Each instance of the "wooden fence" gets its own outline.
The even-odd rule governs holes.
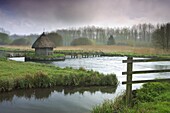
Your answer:
[[[127,81],[123,81],[122,84],[126,84],[126,104],[129,108],[131,106],[132,94],[132,84],[139,83],[154,82],[170,81],[170,78],[162,79],[146,80],[140,80],[132,81],[132,75],[135,74],[141,74],[154,73],[169,72],[170,72],[170,69],[154,70],[147,70],[137,71],[133,71],[133,63],[142,62],[153,62],[166,61],[170,61],[170,59],[155,58],[153,59],[154,58],[150,59],[133,59],[133,57],[128,57],[127,60],[123,60],[123,63],[127,63],[127,72],[122,72],[122,75],[127,75]]]

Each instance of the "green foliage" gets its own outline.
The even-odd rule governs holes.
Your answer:
[[[108,100],[103,103],[102,104],[95,107],[93,109],[92,113],[111,113],[115,112],[120,113],[169,113],[170,111],[170,82],[166,82],[162,83],[150,83],[144,84],[142,88],[137,90],[133,95],[134,96],[132,100],[133,104],[134,104],[132,108],[127,108],[125,105],[125,95],[122,95],[118,97],[113,101],[112,100]]]
[[[152,102],[158,99],[155,97],[157,97],[161,94],[165,92],[168,87],[167,88],[168,84],[169,83],[147,83],[149,84],[145,84],[142,86],[144,87],[139,90],[137,90],[137,97],[138,101],[143,102]]]
[[[4,33],[0,33],[0,45],[5,45],[10,43],[11,41],[9,38],[8,34]]]
[[[36,58],[34,59],[43,58],[51,58],[64,57],[66,55],[62,54],[54,54],[46,56],[41,55],[37,55],[34,53],[30,53],[32,52],[28,53],[27,52],[26,57]]]
[[[0,61],[6,61],[8,59],[4,57],[0,57]]]
[[[117,97],[113,100],[115,101],[111,100],[105,100],[102,104],[98,104],[100,105],[94,107],[92,113],[115,113],[113,112],[118,113],[116,112],[121,113],[128,113],[127,110],[128,109],[124,106],[122,105],[125,105],[125,101],[122,101],[125,95],[121,95]]]
[[[107,45],[115,45],[115,40],[113,36],[111,34],[108,40]]]
[[[155,25],[143,23],[143,24],[134,25],[131,27],[125,27],[109,28],[105,28],[93,26],[89,26],[81,27],[77,29],[75,28],[67,29],[57,30],[57,33],[61,34],[63,38],[63,43],[65,46],[69,46],[70,45],[72,40],[79,37],[87,37],[90,39],[94,40],[96,44],[101,45],[107,45],[108,39],[108,34],[114,34],[114,38],[115,38],[116,45],[129,45],[130,43],[130,46],[140,46],[144,47],[148,46],[151,47],[151,36],[153,32],[156,28],[156,26]]]
[[[152,35],[152,41],[155,47],[163,49],[168,50],[170,49],[170,23],[165,24],[167,25],[164,24],[157,28]]]
[[[63,44],[63,40],[62,36],[55,32],[50,32],[52,33],[48,33],[47,35],[51,41],[55,43],[56,46],[62,46]]]
[[[31,41],[29,39],[23,38],[19,38],[21,39],[16,39],[10,44],[13,45],[31,45]]]
[[[91,40],[87,38],[76,38],[78,39],[74,39],[71,43],[72,46],[85,45],[94,45],[94,42]]]
[[[15,35],[10,35],[10,38],[13,40],[19,39],[23,38],[28,40],[31,45],[32,45],[39,36],[38,34],[33,34],[25,35],[21,35],[13,34]]]
[[[49,87],[50,85],[50,77],[46,74],[42,72],[39,72],[35,74],[34,77],[34,79],[35,83],[34,81],[35,86],[40,87]]]
[[[114,109],[114,107],[112,105],[115,103],[113,101],[109,100],[105,100],[101,105],[94,107],[92,113],[113,113]]]
[[[29,62],[20,62],[4,60],[0,60],[0,92],[6,91],[10,91],[14,89],[23,89],[32,88],[43,87],[62,86],[111,86],[116,87],[118,82],[115,74],[111,74],[105,75],[98,72],[92,71],[88,71],[81,68],[79,69],[65,68],[61,68],[46,64],[42,64]]]

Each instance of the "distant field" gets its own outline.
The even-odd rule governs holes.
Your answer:
[[[122,46],[111,46],[103,45],[105,46],[98,45],[95,45],[91,46],[63,46],[55,48],[55,50],[77,50],[92,51],[99,51],[111,53],[114,52],[132,53],[141,54],[170,54],[170,50],[169,52],[158,49],[145,47],[138,47]],[[30,50],[32,50],[31,46],[0,46],[1,47],[9,48],[14,49]]]
[[[148,53],[153,54],[157,53],[159,51],[157,51],[153,48],[143,48],[137,47],[121,46],[108,46],[104,45],[106,46],[75,46],[63,47],[59,47],[54,50],[83,50],[92,51],[96,51],[109,52],[107,53],[114,52],[120,52],[133,53],[148,54]],[[160,51],[159,53],[161,53]]]
[[[4,46],[0,45],[0,49],[1,48],[14,49],[29,50],[32,50],[31,46]]]

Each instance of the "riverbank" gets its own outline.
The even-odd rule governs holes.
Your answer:
[[[132,57],[136,57],[149,58],[170,58],[170,54],[165,53],[167,54],[142,54],[127,52],[128,53],[124,52],[113,52],[111,53],[103,53],[102,57],[103,56],[113,57],[116,56],[123,56]]]
[[[94,107],[92,113],[104,113],[102,112],[109,113],[114,113],[112,112],[121,113],[169,113],[170,111],[170,82],[164,82],[160,83],[150,83],[144,84],[142,88],[137,90],[133,92],[133,98],[132,100],[133,104],[132,108],[127,108],[125,105],[125,101],[124,94],[122,97],[122,95],[116,98],[115,101],[109,100],[106,101],[100,105]]]
[[[41,55],[37,55],[34,53],[29,53],[25,55],[25,61],[35,61],[33,62],[40,61],[64,61],[65,59],[65,55],[63,54],[54,54],[46,56]]]
[[[19,62],[2,59],[0,59],[0,92],[10,91],[16,89],[20,89],[39,88],[44,87],[63,86],[71,86],[75,87],[86,86],[111,86],[116,87],[118,82],[118,81],[115,74],[111,74],[105,75],[101,73],[90,70],[91,71],[86,70],[82,68],[78,69],[68,68],[61,68],[46,64],[35,63],[29,62]]]
[[[170,51],[165,51],[160,49],[154,48],[140,47],[122,46],[118,46],[98,45],[94,45],[92,46],[63,46],[55,48],[54,51],[60,54],[67,54],[72,52],[73,53],[86,53],[101,53],[101,55],[106,56],[127,56],[144,57],[164,57],[169,58],[170,56]],[[29,46],[2,46],[1,45],[0,50],[11,51],[9,50],[18,51],[25,51],[29,53],[35,51]]]

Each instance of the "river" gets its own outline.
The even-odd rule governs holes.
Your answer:
[[[125,85],[122,85],[121,82],[126,80],[126,75],[122,75],[122,71],[126,71],[126,64],[122,63],[122,59],[123,60],[127,59],[127,57],[97,57],[93,58],[89,58],[71,59],[66,59],[65,61],[53,62],[46,62],[53,65],[58,66],[62,68],[67,66],[70,67],[77,68],[82,67],[89,70],[93,69],[93,70],[106,74],[115,73],[119,81],[119,85],[116,89],[111,87],[108,88],[104,87],[100,87],[78,88],[68,88],[60,87],[40,89],[22,90],[16,91],[0,94],[0,113],[56,113],[88,113],[95,106],[103,102],[104,100],[109,99],[113,99],[117,96],[121,94],[125,91]],[[170,62],[155,62],[153,63],[150,62],[146,63],[135,63],[133,66],[133,70],[142,70],[163,69],[170,69]],[[170,74],[168,73],[163,73],[159,74],[151,74],[135,75],[133,76],[133,80],[139,80],[159,78],[170,78]],[[134,83],[133,88],[134,89],[140,88],[142,84],[135,84]],[[24,58],[10,58],[11,60],[24,61]]]

